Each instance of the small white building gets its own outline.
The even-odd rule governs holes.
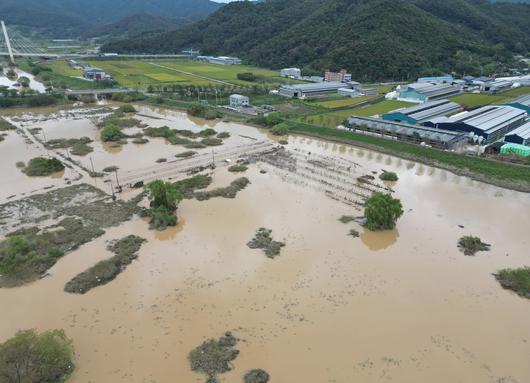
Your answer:
[[[286,77],[290,78],[297,79],[301,78],[301,69],[297,68],[283,68],[285,69],[281,69],[280,73],[281,77]]]
[[[352,97],[352,98],[361,96],[360,91],[359,93],[357,89],[347,88],[339,88],[338,90],[338,94],[342,96],[348,97]]]
[[[250,106],[250,102],[249,97],[237,94],[234,94],[230,96],[230,107],[235,108],[240,108]]]

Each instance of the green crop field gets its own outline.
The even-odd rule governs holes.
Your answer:
[[[460,104],[466,108],[475,108],[488,105],[496,104],[500,104],[508,102],[513,99],[519,97],[523,95],[530,94],[530,87],[519,87],[494,95],[471,93],[464,94],[450,98],[455,102]]]
[[[236,78],[238,73],[252,73],[257,76],[263,81],[267,83],[274,84],[293,83],[293,81],[280,77],[279,72],[251,66],[243,65],[218,65],[201,62],[186,60],[173,60],[171,61],[165,61],[157,62],[157,64],[178,71],[188,73],[217,81],[227,82],[231,84],[247,86],[256,84],[253,82],[242,81]]]
[[[279,77],[279,72],[266,69],[243,65],[224,66],[188,60],[163,60],[159,61],[121,60],[113,60],[103,61],[93,60],[87,63],[92,66],[101,68],[111,75],[120,85],[135,88],[144,88],[150,86],[175,84],[189,86],[205,86],[209,84],[249,86],[265,83],[274,86],[295,81]],[[258,77],[258,81],[254,82],[242,81],[237,78],[237,74],[251,72]]]
[[[56,60],[47,65],[51,68],[54,73],[64,76],[77,77],[81,77],[84,75],[83,74],[82,70],[78,69],[71,68],[68,64],[66,60]]]
[[[183,85],[194,85],[203,86],[208,84],[209,82],[205,80],[154,65],[147,61],[133,60],[113,61],[90,61],[89,65],[101,68],[109,74],[122,86],[134,88],[145,88],[150,85],[176,84]]]
[[[461,105],[466,108],[474,108],[487,105],[494,104],[502,103],[507,97],[494,95],[480,94],[468,93],[470,94],[464,94],[450,98],[450,100],[455,102]]]
[[[357,105],[375,98],[374,96],[361,96],[363,97],[349,98],[351,97],[346,98],[342,98],[317,102],[313,103],[316,105],[331,109],[334,109],[344,107]]]
[[[376,104],[370,105],[366,107],[362,107],[351,111],[351,114],[359,116],[364,116],[369,117],[367,116],[381,115],[396,109],[404,107],[412,106],[415,104],[406,102],[393,100],[385,100]]]

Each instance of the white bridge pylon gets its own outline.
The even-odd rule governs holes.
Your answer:
[[[11,62],[14,63],[14,58],[12,49],[11,45],[7,31],[4,21],[2,21],[4,20],[0,21],[4,37],[8,51],[8,52],[10,59]]]

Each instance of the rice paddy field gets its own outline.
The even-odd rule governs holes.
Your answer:
[[[530,94],[530,87],[521,87],[513,89],[494,95],[471,93],[464,94],[450,98],[455,102],[460,104],[466,108],[477,108],[477,107],[495,104],[501,104],[526,94]]]
[[[90,60],[87,64],[104,70],[108,73],[122,86],[134,88],[144,88],[150,85],[154,86],[158,85],[171,84],[198,86],[205,86],[211,84],[217,84],[249,86],[264,83],[275,85],[294,81],[281,78],[278,72],[266,69],[244,65],[224,66],[185,60],[146,61],[142,60],[113,60],[106,61]],[[56,74],[73,77],[83,76],[81,70],[72,69],[65,60],[58,60],[48,64]],[[236,74],[250,72],[260,78],[257,82],[240,81]]]
[[[367,101],[371,100],[375,98],[374,96],[361,96],[363,97],[350,98],[352,97],[344,98],[339,98],[335,99],[316,102],[313,104],[326,108],[333,109],[345,107],[358,105]]]
[[[391,100],[386,100],[364,107],[355,107],[324,113],[315,114],[301,117],[297,119],[297,121],[329,128],[334,128],[342,123],[347,118],[353,115],[362,116],[369,116],[380,115],[399,108],[414,105],[414,104],[406,102]]]

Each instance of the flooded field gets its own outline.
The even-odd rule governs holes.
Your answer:
[[[450,382],[522,383],[530,381],[530,302],[501,288],[492,274],[502,268],[529,265],[530,195],[494,187],[427,166],[362,149],[292,135],[286,148],[298,159],[298,165],[329,161],[342,169],[340,173],[322,170],[321,177],[309,177],[312,168],[292,172],[267,161],[253,161],[244,175],[252,182],[233,199],[216,198],[206,201],[184,200],[178,209],[179,225],[163,232],[149,231],[145,219],[134,218],[59,260],[44,279],[17,288],[1,289],[0,343],[20,329],[35,328],[42,330],[61,328],[73,339],[76,353],[76,370],[69,383],[131,382],[204,382],[204,377],[191,372],[186,355],[206,338],[217,338],[228,330],[241,340],[233,371],[221,376],[221,382],[239,383],[247,370],[260,367],[270,373],[272,382],[336,383],[357,382],[445,383]],[[90,117],[75,120],[72,116],[45,121],[20,122],[27,128],[40,127],[49,139],[90,136],[95,151],[79,160],[88,168],[91,156],[96,170],[108,165],[120,166],[120,172],[153,165],[157,158],[173,156],[184,149],[157,138],[142,146],[129,143],[114,153],[97,140],[97,129]],[[354,223],[344,224],[337,220],[343,215],[362,215],[359,205],[347,203],[335,182],[345,185],[344,178],[381,172],[382,168],[399,174],[399,182],[385,185],[376,179],[374,189],[391,188],[403,204],[405,212],[394,231],[373,233]],[[111,256],[106,243],[133,233],[148,240],[140,250],[138,259],[113,281],[81,296],[64,293],[65,283],[100,260]],[[270,139],[266,132],[238,124],[193,120],[179,112],[140,107],[138,117],[145,124],[198,131],[207,127],[232,133],[223,146],[237,146],[245,141]],[[28,178],[14,166],[43,149],[26,144],[15,131],[0,145],[5,190],[0,191],[0,204],[10,195],[44,187],[57,180]],[[274,260],[246,245],[260,226],[273,230],[274,238],[287,244]],[[491,251],[468,258],[457,250],[456,241],[465,234],[477,235],[492,245]],[[225,186],[242,174],[231,174],[222,166],[212,172],[214,187]],[[347,235],[352,227],[361,233],[358,239]],[[94,184],[108,192],[100,180]],[[84,182],[95,183],[85,176]]]

